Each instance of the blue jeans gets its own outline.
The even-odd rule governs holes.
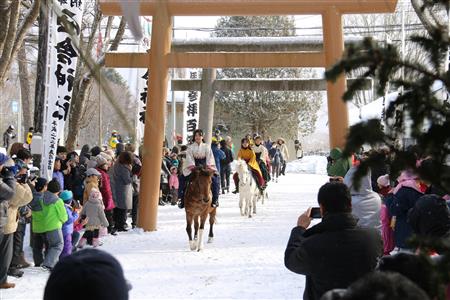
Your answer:
[[[48,248],[46,252],[46,255],[44,260],[43,265],[48,267],[53,268],[58,261],[61,253],[63,249],[64,245],[62,230],[61,229],[58,229],[48,232],[45,233],[46,239],[48,243]]]

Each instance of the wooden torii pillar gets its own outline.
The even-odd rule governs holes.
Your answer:
[[[103,15],[114,16],[122,15],[121,2],[140,2],[140,15],[153,16],[151,44],[151,53],[129,53],[107,54],[106,65],[110,67],[146,67],[150,69],[148,100],[144,138],[143,169],[141,184],[138,226],[147,231],[157,230],[157,216],[164,127],[165,107],[167,98],[168,68],[240,68],[331,67],[342,55],[344,47],[342,31],[342,14],[381,13],[394,12],[398,0],[372,0],[368,1],[354,0],[199,0],[100,0],[100,8]],[[175,16],[274,15],[303,15],[306,14],[322,14],[324,51],[310,52],[243,52],[239,53],[225,52],[218,53],[208,52],[199,52],[171,53],[172,24],[171,17]],[[346,87],[345,77],[341,76],[335,83],[327,83],[330,138],[330,147],[344,146],[348,125],[348,114],[346,105],[341,99]]]

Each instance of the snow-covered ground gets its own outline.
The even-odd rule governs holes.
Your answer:
[[[172,206],[160,207],[158,231],[147,233],[137,230],[103,238],[104,245],[100,248],[113,254],[122,264],[126,277],[133,286],[129,299],[199,299],[203,298],[228,299],[300,299],[303,292],[304,277],[290,272],[285,268],[283,263],[284,251],[291,229],[296,223],[299,214],[310,206],[316,206],[316,195],[319,187],[327,181],[327,177],[323,175],[305,174],[287,174],[277,183],[270,183],[268,188],[269,200],[263,207],[259,202],[257,214],[251,219],[240,216],[238,206],[238,196],[231,194],[221,196],[217,220],[214,243],[205,245],[203,252],[191,252],[188,248],[184,211]],[[20,279],[8,278],[17,285],[15,289],[0,291],[0,299],[42,299],[43,292],[48,274],[33,267],[25,270],[25,275]],[[28,259],[32,261],[29,247],[25,247]]]
[[[287,164],[286,173],[309,174],[319,174],[326,175],[327,173],[326,169],[327,165],[327,160],[325,156],[317,156],[313,155],[311,156],[306,156],[301,159],[295,160]]]

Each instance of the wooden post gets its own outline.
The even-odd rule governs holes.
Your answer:
[[[143,161],[143,169],[141,181],[138,222],[138,226],[144,229],[144,231],[155,231],[157,228],[157,216],[159,195],[160,177],[160,171],[162,160],[162,149],[164,137],[164,127],[165,109],[167,97],[167,89],[169,77],[168,68],[168,56],[170,49],[172,34],[172,21],[167,9],[167,3],[164,1],[159,1],[153,18],[151,48],[152,54],[150,59],[149,72],[149,82],[147,106],[144,138]]]
[[[327,81],[327,88],[328,111],[329,121],[329,133],[330,149],[337,147],[343,148],[345,144],[349,121],[348,116],[347,104],[341,99],[346,89],[346,82],[345,75],[341,75],[334,83]],[[322,14],[323,32],[326,65],[327,69],[337,62],[342,56],[344,49],[342,22],[342,15],[335,7],[331,7],[326,12]]]
[[[212,127],[213,127],[214,113],[214,101],[215,91],[213,85],[216,78],[216,69],[202,69],[201,92],[199,116],[199,128],[203,130],[206,143],[211,143],[212,136],[213,132]]]

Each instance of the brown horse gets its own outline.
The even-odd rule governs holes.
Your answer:
[[[204,226],[207,218],[209,214],[210,229],[208,243],[212,242],[213,236],[213,225],[215,221],[216,208],[211,207],[212,199],[211,187],[212,177],[214,173],[213,171],[207,170],[201,167],[196,167],[192,172],[190,182],[187,187],[185,195],[185,206],[187,226],[186,229],[189,239],[190,249],[199,251],[203,249],[203,242],[202,242]],[[195,237],[193,241],[192,234],[192,223],[194,221]]]

